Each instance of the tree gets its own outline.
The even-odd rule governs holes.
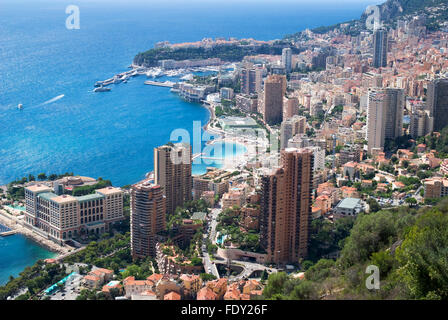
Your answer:
[[[368,212],[372,213],[377,212],[382,209],[381,208],[381,207],[378,203],[374,198],[368,198],[367,200],[367,204],[369,205],[370,211]]]
[[[305,280],[301,280],[298,285],[294,286],[294,288],[291,293],[289,297],[289,299],[296,300],[316,300],[319,298],[316,285],[313,282]]]
[[[217,279],[215,278],[217,277],[212,274],[205,273],[201,273],[200,276],[200,277],[204,283],[206,281],[211,281]]]
[[[447,265],[448,257],[448,224],[448,218],[447,211],[432,210],[419,217],[415,224],[407,234],[402,244],[397,250],[397,259],[400,263],[401,267],[399,273],[407,285],[413,298],[420,299],[448,299],[448,269]],[[446,205],[446,202],[441,205]]]
[[[409,204],[410,207],[413,207],[417,205],[417,200],[415,198],[411,197],[410,198],[406,198],[405,202]]]
[[[288,279],[288,275],[284,272],[277,272],[279,273],[274,273],[270,274],[268,278],[268,282],[263,291],[263,294],[267,299],[272,298],[276,295],[281,295],[283,292],[283,288]]]
[[[268,279],[268,275],[269,276],[267,271],[265,270],[267,269],[264,269],[261,275],[261,281],[265,281]]]
[[[41,173],[39,174],[38,175],[38,179],[42,181],[47,179],[47,177],[45,173]]]
[[[313,266],[309,268],[306,272],[305,276],[307,280],[315,281],[319,282],[324,280],[328,278],[332,275],[332,269],[335,265],[335,261],[326,259],[321,259]]]

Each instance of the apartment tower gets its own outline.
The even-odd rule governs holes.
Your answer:
[[[284,48],[282,51],[282,65],[284,66],[287,73],[290,73],[292,68],[292,49],[290,48]]]
[[[285,89],[286,77],[283,75],[269,75],[265,82],[264,91],[263,118],[266,123],[270,125],[274,125],[282,123],[283,118],[283,97],[285,93]]]
[[[268,261],[281,264],[298,262],[300,258],[306,258],[308,251],[309,234],[311,218],[313,170],[314,157],[312,150],[289,148],[281,151],[281,167],[273,170],[262,177],[262,191],[260,225],[261,245],[266,249]]]
[[[131,250],[133,258],[155,257],[156,253],[157,233],[165,230],[166,224],[166,200],[164,195],[160,186],[152,183],[147,179],[136,184],[131,187],[131,198],[130,202],[131,216]]]
[[[374,30],[373,39],[373,63],[375,68],[386,67],[387,65],[388,38],[387,30],[383,29],[379,29],[375,31]]]
[[[251,65],[247,65],[242,68],[241,73],[241,93],[248,95],[253,95],[262,92],[262,68]]]
[[[192,153],[190,144],[181,143],[175,144],[165,145],[154,149],[154,170],[155,184],[160,185],[166,197],[166,206],[167,214],[173,213],[177,207],[192,199]]]
[[[386,139],[394,139],[403,135],[403,126],[404,94],[403,89],[387,88],[376,88],[374,89],[370,89],[368,96],[367,111],[367,133],[366,138],[368,142],[368,152],[370,153],[373,148],[383,148],[385,143]]]
[[[428,84],[427,93],[427,110],[429,110],[430,114],[429,116],[433,118],[433,131],[439,132],[446,126],[448,126],[448,79],[439,79],[433,81]]]

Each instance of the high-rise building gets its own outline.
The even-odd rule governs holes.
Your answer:
[[[298,107],[299,109],[298,99],[295,97],[288,97],[284,102],[283,118],[286,119],[293,117],[293,116],[298,114]]]
[[[183,143],[177,143],[179,144],[165,145],[154,149],[154,172],[155,184],[160,185],[166,197],[166,206],[167,214],[173,213],[177,207],[192,199],[192,153],[190,145]]]
[[[291,72],[292,66],[292,49],[290,48],[284,48],[282,51],[282,64],[285,68],[287,73]]]
[[[367,133],[366,138],[368,142],[368,152],[370,153],[373,148],[383,148],[385,143],[386,139],[394,139],[403,135],[403,121],[404,99],[404,93],[403,89],[387,88],[376,88],[374,89],[370,89],[368,96],[367,117]]]
[[[133,258],[143,258],[148,256],[155,257],[156,253],[157,234],[165,230],[166,224],[166,199],[160,186],[152,183],[150,180],[145,180],[136,184],[131,187],[131,198],[130,202],[131,218],[131,249]]]
[[[287,148],[288,144],[288,142],[290,139],[298,134],[305,134],[306,128],[306,117],[296,115],[291,118],[284,120],[281,125],[280,132],[280,138],[281,146],[280,144],[281,149],[283,149]]]
[[[286,82],[286,77],[283,75],[269,75],[266,80],[264,88],[263,111],[263,118],[266,123],[270,125],[275,125],[281,123],[283,119],[283,106],[284,86]]]
[[[251,65],[247,65],[242,68],[241,73],[241,93],[248,95],[259,94],[262,90],[262,68],[255,66]]]
[[[375,68],[386,67],[387,65],[388,38],[388,34],[386,29],[381,28],[374,31],[373,38],[373,64]]]
[[[433,131],[439,132],[446,126],[448,126],[448,79],[439,79],[433,81],[428,84],[427,93],[427,109],[430,113],[429,117],[433,117],[434,121]]]
[[[427,135],[433,131],[434,122],[434,118],[430,116],[430,110],[424,110],[418,107],[413,107],[410,113],[409,134],[411,137],[416,138]]]
[[[274,170],[261,177],[262,188],[261,211],[260,219],[261,245],[266,249],[268,261],[281,264],[298,262],[300,258],[305,258],[308,253],[309,234],[311,219],[311,206],[313,174],[313,151],[304,149],[289,148],[281,151],[281,167]]]

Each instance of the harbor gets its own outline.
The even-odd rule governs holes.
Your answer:
[[[172,77],[179,77],[181,82],[193,79],[194,73],[218,72],[222,69],[234,68],[233,64],[228,65],[184,68],[170,69],[165,69],[158,67],[154,67],[148,68],[135,65],[130,65],[131,70],[126,71],[115,75],[111,78],[101,81],[95,82],[94,87],[95,87],[94,92],[103,92],[110,91],[110,89],[105,87],[113,84],[126,83],[130,78],[142,75],[146,75],[147,78],[157,79],[163,76]],[[147,80],[145,84],[149,85],[173,88],[175,82],[167,81],[164,82]]]

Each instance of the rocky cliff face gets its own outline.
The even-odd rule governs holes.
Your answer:
[[[402,1],[398,0],[388,0],[388,1],[380,5],[379,4],[380,10],[380,12],[382,21],[388,22],[389,21],[397,17],[402,14],[403,14],[404,10],[403,8]],[[367,17],[367,13],[364,13],[361,17],[361,21],[365,21]]]

